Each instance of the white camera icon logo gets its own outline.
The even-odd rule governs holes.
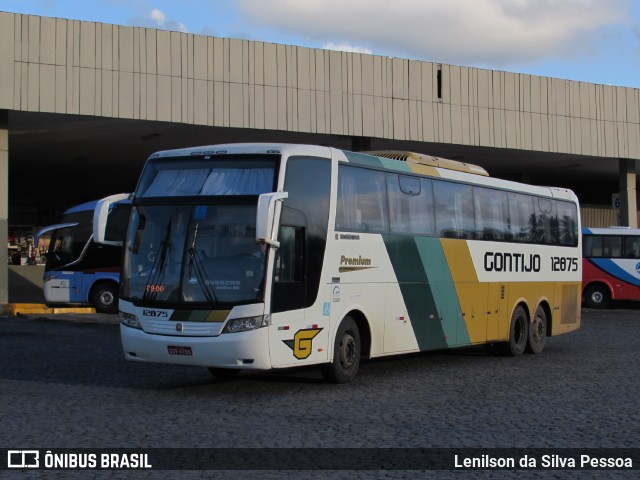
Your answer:
[[[8,450],[8,455],[7,464],[8,468],[39,468],[39,450]]]

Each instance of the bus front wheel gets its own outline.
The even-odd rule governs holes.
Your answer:
[[[503,351],[506,355],[513,356],[518,356],[524,353],[528,340],[528,319],[525,309],[519,304],[514,311],[511,321],[510,328],[509,339],[504,346]]]
[[[595,308],[606,308],[609,304],[611,295],[610,294],[608,287],[602,284],[592,284],[587,287],[584,296],[585,302],[588,307]]]
[[[354,379],[359,367],[361,351],[361,346],[359,330],[355,321],[351,317],[347,316],[342,321],[337,331],[334,344],[333,355],[333,361],[323,366],[322,371],[324,378],[329,381],[336,383],[348,383]]]
[[[109,282],[99,282],[92,289],[90,297],[91,303],[97,312],[102,313],[118,313],[118,289],[116,284]]]

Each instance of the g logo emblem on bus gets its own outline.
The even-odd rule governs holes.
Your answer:
[[[177,323],[175,328],[177,332],[183,332],[184,328],[183,324],[181,323]]]
[[[310,329],[304,329],[297,331],[292,340],[282,340],[286,345],[293,350],[294,357],[300,360],[308,358],[312,352],[312,341],[323,328],[312,328]]]

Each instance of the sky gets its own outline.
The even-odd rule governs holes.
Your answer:
[[[640,88],[640,0],[179,0],[0,0],[0,11],[182,31],[192,33],[356,52],[576,80],[594,83]]]

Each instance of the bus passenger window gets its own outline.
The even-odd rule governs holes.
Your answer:
[[[555,201],[556,206],[557,240],[556,244],[567,246],[576,246],[578,239],[578,216],[575,204],[563,201]]]
[[[509,225],[510,231],[510,237],[513,241],[526,243],[527,242],[533,242],[533,234],[536,224],[536,216],[533,202],[534,198],[529,196],[511,192],[508,194],[509,208],[509,215],[510,221]]]
[[[339,169],[339,176],[336,221],[336,229],[343,231],[356,231],[374,233],[388,233],[386,186],[384,173],[366,169],[341,165]]]
[[[588,258],[595,257],[603,257],[603,237],[601,236],[585,235],[584,238],[583,255]]]
[[[387,174],[387,183],[389,207],[390,227],[392,233],[433,236],[435,231],[432,185],[431,180],[392,174]]]
[[[509,224],[509,218],[507,193],[502,191],[491,189],[478,187],[474,187],[474,194],[476,227],[475,238],[485,240],[501,240],[510,239]]]
[[[640,237],[633,237],[625,237],[625,258],[640,258]]]
[[[620,258],[622,255],[622,238],[617,236],[604,236],[604,257]]]
[[[553,244],[557,243],[558,232],[557,223],[553,219],[553,204],[551,200],[546,198],[538,198],[536,213],[537,216],[535,226],[534,234],[536,243],[545,244]]]
[[[450,182],[434,181],[434,190],[436,217],[436,232],[440,237],[447,238],[458,238],[471,239],[475,233],[474,204],[473,199],[472,186]]]

